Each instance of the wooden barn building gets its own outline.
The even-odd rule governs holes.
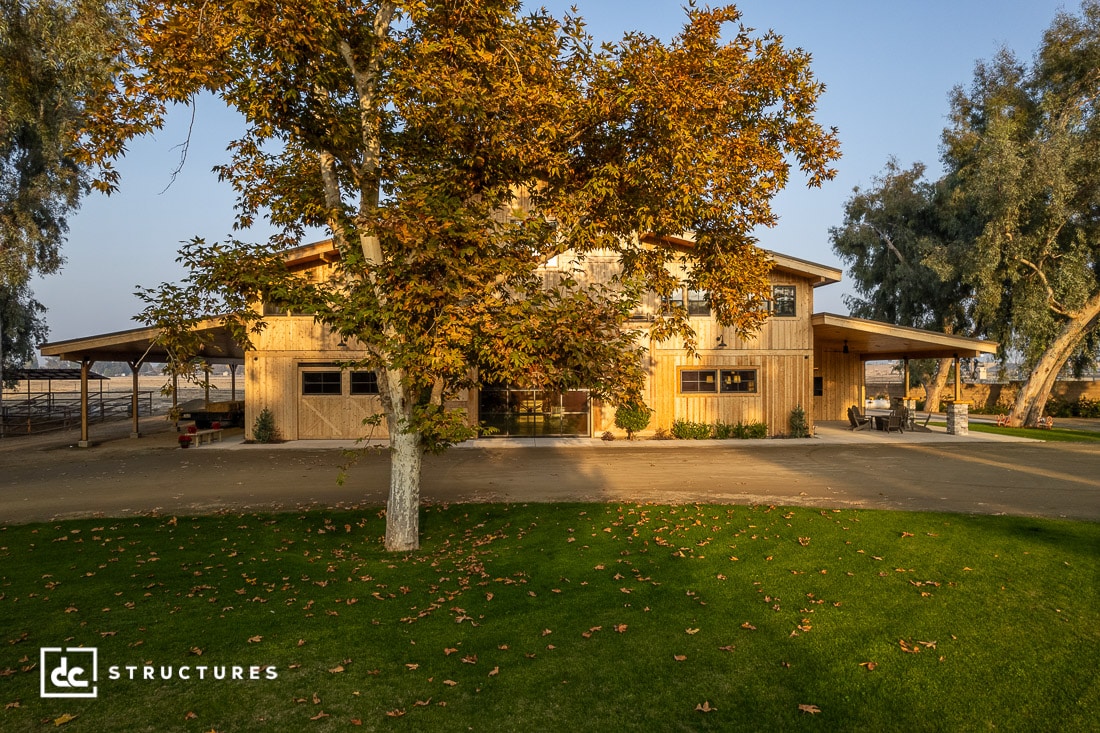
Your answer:
[[[769,436],[786,433],[791,411],[802,406],[810,422],[845,420],[847,407],[863,403],[865,360],[970,357],[995,352],[995,343],[814,311],[815,289],[841,281],[838,269],[773,252],[771,315],[756,335],[744,340],[712,318],[704,293],[682,292],[678,295],[698,336],[694,355],[678,344],[647,339],[647,322],[660,306],[655,297],[645,301],[628,326],[642,331],[647,373],[644,398],[653,413],[648,432],[670,428],[676,419],[705,423],[766,423]],[[361,352],[312,318],[265,305],[267,328],[253,340],[253,350],[245,352],[217,334],[208,361],[244,365],[245,429],[247,435],[261,409],[271,410],[281,436],[287,440],[352,439],[364,436],[363,417],[382,411],[373,372],[342,369],[340,365],[358,358]],[[586,391],[548,392],[509,385],[462,394],[450,406],[466,410],[470,420],[492,427],[499,436],[601,436],[606,430],[621,434],[614,426],[614,408],[591,398]],[[145,361],[161,361],[153,328],[129,331],[43,345],[42,354],[75,361],[87,370],[97,361],[127,361],[136,369]],[[330,240],[294,248],[286,254],[291,269],[316,280],[323,279],[338,255]],[[609,278],[617,265],[614,257],[589,256],[583,261],[584,275],[594,281]],[[544,266],[544,278],[551,279],[574,265],[565,254]],[[385,427],[375,429],[374,437],[385,437]],[[205,327],[216,332],[220,326],[212,321]]]

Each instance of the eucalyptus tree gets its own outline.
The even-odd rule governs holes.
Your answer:
[[[939,264],[957,237],[957,219],[946,206],[944,181],[927,181],[923,162],[903,170],[895,159],[891,159],[867,189],[856,188],[845,204],[843,225],[829,229],[832,248],[845,263],[855,288],[855,294],[844,297],[852,315],[900,325],[956,334],[969,334],[970,324],[967,306],[970,301],[969,287],[957,279],[942,276]],[[923,359],[914,365],[926,389],[926,406],[932,410],[938,405],[953,359],[948,358],[929,363]]]
[[[68,219],[90,184],[88,169],[77,161],[77,145],[88,99],[103,92],[110,83],[119,45],[125,34],[125,15],[116,3],[99,0],[7,0],[0,4],[0,382],[5,364],[16,365],[33,356],[35,346],[47,335],[43,307],[34,299],[29,284],[31,276],[54,274],[64,262],[61,251],[68,228]]]
[[[265,216],[283,232],[266,244],[192,242],[183,252],[192,287],[167,286],[146,315],[154,323],[180,315],[170,299],[199,291],[244,334],[261,325],[250,304],[263,297],[291,304],[363,347],[362,366],[376,370],[389,434],[392,466],[385,547],[399,551],[417,547],[421,453],[469,437],[473,429],[443,405],[449,394],[491,380],[558,388],[585,387],[614,401],[636,393],[643,377],[634,333],[621,327],[644,288],[664,295],[682,286],[708,291],[716,317],[747,334],[763,323],[770,265],[750,232],[776,220],[769,204],[797,164],[811,186],[833,177],[837,137],[813,119],[822,86],[811,73],[809,53],[785,47],[773,32],[752,36],[733,7],[687,10],[687,25],[671,42],[632,33],[616,44],[596,46],[578,17],[553,18],[543,9],[524,14],[518,0],[391,0],[159,3],[137,2],[138,52],[113,104],[104,107],[89,139],[89,157],[105,165],[123,152],[125,141],[158,128],[167,106],[210,92],[243,115],[247,127],[218,173],[236,189],[239,225]],[[331,281],[308,283],[287,276],[277,252],[311,226],[327,228],[340,255]],[[582,258],[596,251],[617,253],[622,273],[614,283],[591,283],[570,273],[547,287],[538,266],[567,250]],[[681,253],[640,242],[694,231],[685,274],[671,267]],[[694,338],[682,312],[653,324],[655,335]],[[108,187],[118,182],[110,169],[99,180]]]
[[[1008,50],[976,66],[971,87],[953,91],[949,126],[944,133],[944,158],[953,192],[953,206],[971,212],[982,225],[968,246],[955,256],[955,275],[975,293],[975,326],[1022,352],[1030,374],[1013,404],[1011,419],[1017,424],[1035,424],[1061,369],[1071,359],[1080,364],[1095,356],[1093,336],[1100,318],[1100,139],[1100,1],[1085,0],[1079,14],[1058,13],[1045,35],[1031,64],[1021,62]]]

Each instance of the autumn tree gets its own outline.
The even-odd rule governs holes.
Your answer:
[[[193,243],[183,250],[191,287],[167,288],[168,298],[204,292],[206,312],[227,312],[242,333],[261,326],[253,303],[261,298],[291,304],[361,346],[360,366],[376,370],[389,434],[392,466],[385,545],[391,551],[417,548],[420,455],[473,434],[461,415],[444,410],[444,400],[462,388],[503,381],[548,388],[584,387],[617,402],[637,392],[642,376],[635,333],[621,326],[646,288],[665,295],[682,286],[708,291],[715,316],[747,334],[761,324],[770,262],[751,237],[754,227],[775,223],[770,203],[797,164],[811,186],[831,177],[837,138],[813,119],[821,86],[811,74],[809,54],[784,47],[779,36],[743,28],[735,8],[689,9],[686,26],[671,42],[631,33],[618,44],[596,47],[578,17],[553,18],[542,10],[523,15],[517,0],[390,0],[221,3],[185,0],[172,3],[138,2],[139,51],[113,105],[105,108],[89,135],[90,158],[105,163],[122,153],[124,141],[158,128],[167,107],[211,92],[244,116],[246,129],[218,174],[236,189],[239,226],[266,216],[283,233],[264,245]],[[312,226],[327,228],[340,255],[330,282],[306,282],[288,277],[278,252]],[[537,268],[556,254],[583,259],[597,252],[616,255],[622,270],[613,283],[591,283],[571,272],[545,283]],[[693,339],[685,314],[674,312],[654,325],[658,334]],[[696,246],[686,254],[641,241],[693,232]],[[173,310],[162,300],[151,304],[147,318],[156,323]]]
[[[1023,355],[1030,375],[1012,405],[1012,423],[1033,425],[1040,416],[1060,370],[1070,359],[1087,360],[1094,356],[1092,337],[1100,317],[1100,169],[1096,164],[1100,153],[1100,1],[1085,0],[1078,15],[1058,13],[1031,64],[1022,63],[1008,50],[976,66],[971,87],[953,91],[950,126],[944,132],[945,159],[956,208],[971,210],[982,225],[965,251],[954,258],[956,276],[974,290],[976,326],[1001,341],[1013,344]]]
[[[969,334],[970,325],[967,307],[970,302],[970,287],[957,278],[941,276],[939,264],[951,252],[960,236],[960,217],[948,207],[946,181],[928,181],[922,162],[903,170],[895,159],[891,159],[867,189],[856,189],[845,204],[843,225],[830,229],[830,239],[834,250],[846,264],[855,288],[855,295],[845,296],[845,302],[853,316],[952,334]],[[939,403],[953,360],[948,358],[926,362],[922,360],[915,365],[926,390],[926,407],[933,411]]]

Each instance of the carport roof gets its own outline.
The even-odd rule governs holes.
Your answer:
[[[44,344],[39,351],[45,356],[56,356],[65,361],[79,362],[85,359],[95,362],[108,361],[165,363],[170,361],[168,352],[158,340],[162,330],[156,327],[146,327]],[[233,341],[227,328],[218,320],[210,319],[200,324],[197,331],[203,333],[208,339],[202,348],[201,357],[209,363],[236,364],[243,363],[244,353],[242,348]]]
[[[995,342],[952,335],[829,313],[817,313],[812,316],[815,349],[823,351],[845,352],[859,355],[863,361],[932,358],[972,358],[984,354],[995,354],[999,345]]]

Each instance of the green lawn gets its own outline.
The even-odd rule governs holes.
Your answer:
[[[1099,524],[1004,517],[767,507],[562,504],[554,505],[458,505],[424,510],[422,552],[387,556],[379,547],[383,524],[378,508],[298,514],[106,519],[0,527],[0,729],[88,731],[580,730],[1095,730],[1100,698]],[[82,646],[99,649],[98,699],[39,699],[39,648]],[[241,666],[245,680],[213,681],[214,669]],[[142,679],[147,663],[156,677],[172,666],[170,681]]]
[[[993,433],[1044,440],[1050,442],[1100,442],[1100,432],[1081,430],[1074,430],[1055,427],[1051,429],[1004,427],[986,423],[981,423],[970,421],[969,428],[973,432]]]

